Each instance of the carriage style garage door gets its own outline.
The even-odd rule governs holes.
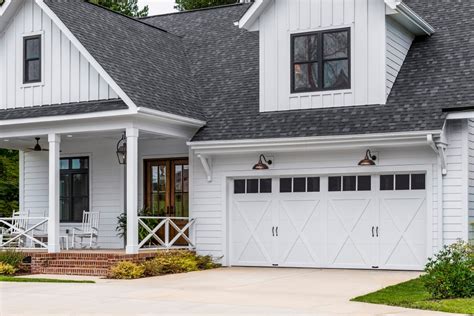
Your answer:
[[[337,268],[367,268],[421,270],[426,260],[426,207],[425,174],[407,174],[319,177],[315,176],[256,179],[235,179],[231,190],[230,223],[230,247],[231,265],[242,266],[318,267]]]

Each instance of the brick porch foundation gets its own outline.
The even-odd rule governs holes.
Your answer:
[[[35,252],[25,253],[26,256],[31,257],[30,270],[32,274],[46,274],[69,275],[100,276],[106,276],[110,268],[115,264],[121,261],[130,261],[136,263],[140,263],[153,258],[156,256],[156,251],[150,252],[146,252],[134,255],[128,255],[124,253],[117,252],[97,251],[71,251],[53,254],[40,252]]]

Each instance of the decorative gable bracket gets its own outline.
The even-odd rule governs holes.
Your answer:
[[[197,155],[197,156],[200,160],[206,174],[208,183],[209,182],[212,182],[212,166],[211,162],[212,162],[210,157],[200,154]]]
[[[444,129],[440,136],[440,139],[436,142],[434,141],[433,136],[432,134],[428,134],[427,137],[427,141],[430,146],[440,158],[441,170],[443,176],[447,175],[447,159],[446,157],[447,143],[444,131]]]

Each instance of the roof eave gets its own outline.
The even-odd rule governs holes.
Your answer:
[[[249,30],[271,1],[272,0],[256,0],[238,22],[238,24],[239,28],[243,28]]]
[[[428,35],[430,36],[435,33],[435,29],[425,20],[408,6],[400,0],[385,0],[386,5],[396,13],[391,16],[396,20],[403,25],[408,29],[415,35]]]

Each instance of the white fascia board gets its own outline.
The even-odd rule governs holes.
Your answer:
[[[135,104],[128,96],[112,78],[95,59],[66,26],[52,10],[45,4],[43,0],[35,0],[36,3],[51,19],[60,29],[73,44],[102,77],[119,96],[126,104],[131,110],[136,110],[137,106]]]
[[[470,111],[454,112],[448,114],[446,119],[449,120],[468,119],[474,119],[474,110]]]
[[[205,125],[206,123],[205,121],[194,119],[173,114],[148,108],[140,107],[138,108],[137,109],[137,113],[142,114],[154,116],[161,119],[170,121],[174,123],[191,126],[196,127],[201,127]]]
[[[427,134],[438,135],[442,132],[437,130],[435,131],[428,131],[401,133],[379,134],[350,135],[344,136],[331,136],[311,137],[289,138],[262,139],[242,140],[215,141],[193,142],[187,142],[188,146],[198,154],[219,154],[243,152],[258,152],[269,151],[273,152],[296,151],[338,149],[366,147],[408,146],[427,145]]]
[[[238,24],[239,28],[244,28],[248,30],[252,27],[253,24],[263,12],[268,5],[272,0],[256,0],[248,10],[239,21]]]
[[[433,26],[432,26],[414,11],[410,8],[401,0],[385,0],[385,4],[390,8],[392,17],[416,35],[430,35],[434,34],[435,30]]]
[[[2,17],[5,13],[10,5],[11,5],[12,1],[13,0],[5,0],[2,6],[0,6],[0,17]],[[19,2],[18,0],[16,1]]]

